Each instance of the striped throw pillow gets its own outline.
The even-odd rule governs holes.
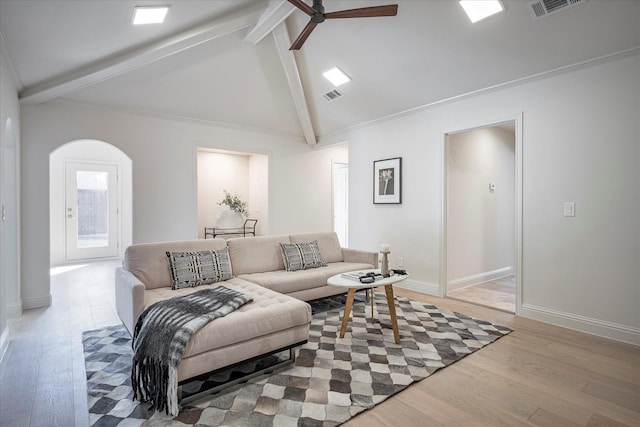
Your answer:
[[[294,271],[315,268],[325,266],[327,265],[322,257],[316,240],[311,242],[291,244],[284,243],[280,243],[284,263],[287,271]]]
[[[173,290],[187,287],[191,287],[223,281],[233,278],[232,269],[228,249],[229,248],[225,248],[217,251],[210,250],[194,252],[166,252],[170,270]]]

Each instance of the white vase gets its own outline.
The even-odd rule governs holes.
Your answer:
[[[236,211],[228,209],[230,210],[223,211],[220,216],[217,220],[216,224],[216,228],[225,229],[242,228],[244,224],[244,218],[242,214]]]

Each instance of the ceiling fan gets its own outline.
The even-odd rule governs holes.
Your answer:
[[[394,4],[359,8],[326,13],[321,0],[313,0],[313,6],[309,6],[301,0],[287,0],[292,4],[310,16],[311,18],[309,22],[302,31],[290,48],[290,50],[299,50],[316,26],[327,19],[348,18],[376,17],[387,16],[396,16],[398,5]]]

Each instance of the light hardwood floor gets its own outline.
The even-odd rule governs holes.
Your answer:
[[[506,277],[451,291],[448,292],[448,297],[505,311],[515,314],[516,296],[516,290],[515,275]]]
[[[511,314],[454,300],[437,298],[398,289],[398,294],[511,327],[514,332],[392,397],[346,423],[348,427],[393,426],[514,426],[525,425],[548,426],[640,426],[640,347],[613,341],[517,317]],[[115,262],[91,264],[52,276],[53,305],[49,308],[26,311],[22,317],[10,320],[10,345],[0,365],[0,426],[84,426],[88,423],[85,376],[81,331],[119,323],[114,307],[113,287]]]

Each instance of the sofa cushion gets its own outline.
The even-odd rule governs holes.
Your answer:
[[[170,270],[173,290],[186,287],[191,287],[223,281],[230,280],[233,276],[227,247],[218,251],[211,250],[194,252],[166,252]]]
[[[130,272],[144,284],[146,290],[162,287],[171,287],[172,283],[169,265],[166,254],[167,251],[174,252],[181,252],[211,250],[218,250],[226,248],[226,240],[219,238],[214,239],[182,241],[156,243],[138,244],[127,247],[123,263],[123,267]]]
[[[238,278],[254,283],[277,292],[285,294],[299,290],[307,289],[326,285],[326,276],[321,271],[324,269],[311,269],[307,270],[290,271],[282,270],[248,274],[238,276]]]
[[[311,241],[313,242],[297,243],[280,243],[282,255],[286,271],[294,271],[322,267],[327,265],[321,255],[319,250],[317,241]]]
[[[292,271],[282,270],[240,275],[236,277],[254,283],[281,293],[287,294],[314,288],[323,287],[327,286],[327,279],[333,275],[356,270],[364,270],[374,268],[370,264],[360,263],[349,263],[341,262],[337,263],[329,263],[326,267],[315,269]]]
[[[280,243],[290,243],[288,236],[283,235],[279,236],[262,236],[246,238],[241,237],[237,238],[228,239],[227,244],[234,273],[237,276],[244,274],[256,273],[269,271],[284,270],[285,268],[281,253]]]
[[[340,262],[344,261],[343,254],[337,234],[334,232],[323,232],[321,233],[305,233],[291,234],[289,237],[291,243],[300,243],[313,241],[317,241],[321,256],[326,263]]]

